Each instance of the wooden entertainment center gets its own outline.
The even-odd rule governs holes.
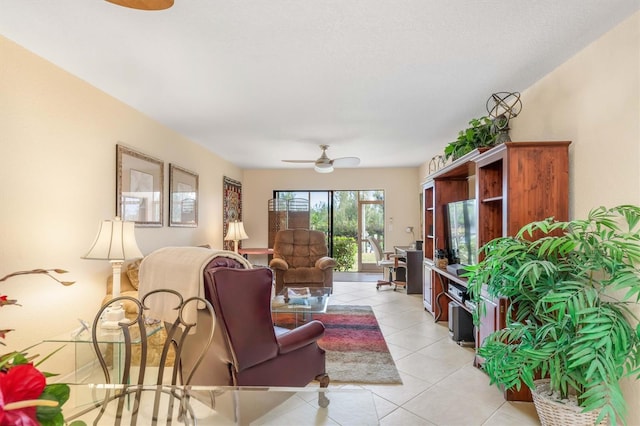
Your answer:
[[[450,283],[454,289],[466,288],[466,280],[446,269],[436,267],[436,249],[448,250],[447,204],[468,199],[476,199],[476,250],[494,238],[516,234],[521,227],[530,222],[553,216],[559,220],[568,220],[569,164],[568,151],[569,141],[554,142],[506,142],[485,151],[475,150],[430,175],[422,185],[424,224],[423,300],[425,309],[432,313],[436,321],[448,321],[449,303],[453,302],[453,307],[471,313],[475,307],[469,302],[448,291]],[[485,294],[482,300],[486,307],[486,315],[481,318],[481,324],[473,330],[476,349],[488,334],[504,326],[506,301],[493,299]],[[481,365],[482,360],[476,357],[475,366]],[[516,394],[508,399],[524,399]]]

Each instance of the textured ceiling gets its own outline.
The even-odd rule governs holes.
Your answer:
[[[486,114],[485,101],[495,91],[522,91],[640,8],[640,0],[241,0],[176,0],[172,9],[151,12],[128,9],[100,0],[0,0],[0,34],[19,44],[243,168],[289,168],[309,166],[283,163],[282,159],[316,159],[320,154],[319,144],[329,144],[328,157],[357,156],[362,159],[360,167],[418,167],[457,136],[471,118]]]

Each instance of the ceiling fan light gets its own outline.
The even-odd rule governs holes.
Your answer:
[[[333,172],[334,169],[332,165],[328,164],[330,165],[315,165],[314,168],[316,172],[321,173],[329,173]]]

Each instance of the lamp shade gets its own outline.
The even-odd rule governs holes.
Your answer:
[[[232,221],[234,222],[229,222],[227,232],[224,240],[229,241],[237,241],[249,238],[244,229],[243,222],[237,221]]]
[[[135,237],[135,222],[123,221],[117,216],[115,219],[102,221],[97,236],[88,253],[83,256],[84,259],[112,260],[118,260],[122,261],[128,259],[140,258],[144,257],[137,245]]]

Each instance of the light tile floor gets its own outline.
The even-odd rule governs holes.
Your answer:
[[[389,286],[376,290],[375,282],[334,282],[334,292],[330,299],[330,304],[370,305],[373,309],[402,379],[403,385],[360,385],[372,392],[381,425],[452,426],[465,426],[540,425],[533,403],[505,401],[500,391],[494,386],[489,386],[489,378],[473,365],[474,348],[462,347],[451,340],[446,322],[435,323],[432,315],[423,309],[422,295],[407,295],[403,290],[393,291]]]

